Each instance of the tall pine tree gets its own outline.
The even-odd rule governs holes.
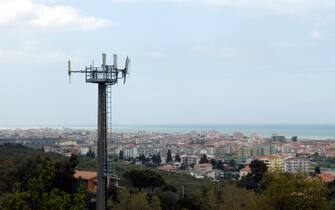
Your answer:
[[[167,153],[166,162],[167,163],[169,163],[173,161],[171,153],[171,152],[170,148]]]

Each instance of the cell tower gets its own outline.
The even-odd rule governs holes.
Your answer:
[[[97,140],[97,199],[96,197],[97,210],[106,210],[107,206],[107,189],[108,179],[113,175],[112,166],[112,158],[108,154],[107,145],[112,142],[112,128],[111,101],[112,97],[111,95],[112,85],[118,84],[118,80],[123,79],[124,84],[129,73],[130,60],[127,56],[124,69],[119,69],[117,65],[117,55],[113,54],[113,65],[106,65],[106,54],[102,53],[102,65],[96,68],[94,65],[86,66],[84,70],[72,70],[70,59],[68,62],[68,70],[69,80],[71,83],[71,73],[85,73],[86,83],[98,83],[98,117]]]

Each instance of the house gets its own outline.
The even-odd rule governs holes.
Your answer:
[[[173,165],[169,164],[166,164],[161,166],[157,169],[168,172],[172,172],[176,171],[176,169]]]
[[[246,165],[248,166],[246,166],[240,170],[239,175],[240,179],[245,176],[249,173],[251,173],[251,169],[250,166]]]
[[[74,178],[79,179],[83,181],[84,181],[86,187],[89,192],[94,192],[96,191],[97,181],[97,173],[94,171],[85,171],[75,170]]]
[[[264,162],[270,171],[277,170],[283,171],[284,169],[284,157],[277,155],[272,155],[267,156],[259,156],[258,159]]]
[[[328,183],[334,181],[335,177],[333,174],[325,172],[321,172],[321,173],[317,175],[322,181]]]
[[[212,168],[213,168],[211,164],[207,163],[204,163],[200,164],[196,164],[194,165],[194,169],[200,171],[204,172],[208,172],[212,170]]]
[[[181,157],[181,162],[186,165],[189,166],[190,166],[197,163],[198,161],[198,157],[194,155],[183,155],[179,156]]]
[[[190,175],[196,177],[194,178],[202,179],[206,176],[208,172],[212,171],[212,165],[208,163],[204,163],[200,164],[194,164],[193,170],[192,168],[190,171]]]
[[[287,172],[310,172],[310,163],[307,159],[301,158],[289,158],[285,160],[284,161],[284,171]]]
[[[215,181],[219,181],[223,179],[224,177],[224,172],[221,170],[213,169],[215,170],[212,170],[207,173],[206,174],[206,175],[210,180]]]

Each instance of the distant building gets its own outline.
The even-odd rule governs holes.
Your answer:
[[[81,155],[85,155],[89,152],[89,148],[87,147],[80,147],[80,153]]]
[[[122,149],[124,157],[129,158],[136,158],[138,155],[137,151],[137,147],[132,145],[131,146],[127,146],[123,147],[123,151]]]
[[[193,169],[190,170],[190,175],[195,177],[196,178],[202,179],[206,176],[208,175],[206,174],[212,171],[212,165],[208,163],[204,163],[202,164],[195,164],[193,168]]]
[[[210,180],[215,181],[219,181],[223,179],[224,177],[224,172],[221,170],[213,169],[215,170],[212,170],[206,173],[206,175]]]
[[[203,132],[205,133],[203,134],[205,138],[213,139],[214,138],[219,138],[220,137],[220,133],[218,131],[212,130],[210,131]]]
[[[274,133],[271,137],[272,142],[286,142],[286,137],[284,136],[279,135],[275,134]]]
[[[174,165],[168,164],[166,164],[161,166],[157,169],[168,172],[172,172],[176,171],[176,169]]]
[[[246,166],[240,170],[239,175],[240,179],[245,176],[249,173],[251,173],[251,169],[248,165]]]
[[[257,156],[267,156],[272,155],[276,153],[276,150],[274,146],[270,145],[257,145],[255,148],[254,155]]]
[[[334,174],[327,172],[321,172],[321,173],[317,175],[322,181],[328,183],[334,181],[335,178]]]
[[[307,159],[301,158],[289,158],[284,160],[284,171],[287,172],[306,172],[306,173],[310,172],[310,163]]]
[[[65,140],[57,142],[58,145],[63,146],[76,146],[77,144],[76,140]]]
[[[193,168],[196,170],[204,172],[208,172],[212,170],[213,167],[212,166],[210,163],[204,163],[200,164],[195,164]]]
[[[89,192],[95,192],[96,190],[97,183],[96,176],[97,178],[97,173],[93,171],[84,171],[76,170],[74,176],[77,180],[78,179],[82,180],[85,184],[86,187]]]
[[[283,144],[282,147],[282,151],[281,149],[282,153],[292,153],[292,146],[289,144]]]
[[[254,147],[247,146],[244,146],[240,147],[240,149],[239,156],[244,158],[248,158],[253,156],[254,154]]]
[[[223,160],[226,155],[231,155],[233,153],[232,150],[232,146],[230,145],[219,145],[221,146],[216,146],[214,149],[214,153],[215,159],[219,160]]]
[[[264,162],[270,171],[271,170],[278,170],[283,171],[284,169],[284,158],[281,156],[261,156],[257,158]]]
[[[215,157],[215,148],[213,147],[208,147],[206,148],[207,152],[207,155],[214,155]]]
[[[234,139],[243,140],[246,138],[245,135],[240,132],[233,132],[232,136],[233,136]]]
[[[198,157],[194,155],[182,155],[180,156],[182,164],[185,164],[186,166],[190,166],[194,164],[197,164],[198,160]]]

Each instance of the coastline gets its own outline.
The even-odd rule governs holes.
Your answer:
[[[293,136],[298,136],[299,139],[314,140],[335,140],[335,124],[220,124],[212,124],[174,125],[113,125],[113,131],[117,133],[136,133],[140,131],[163,133],[189,133],[193,131],[199,132],[212,131],[217,131],[228,135],[234,132],[240,132],[248,136],[252,134],[256,134],[265,137],[269,137],[273,134],[276,134],[285,136],[289,139]],[[43,126],[39,125],[33,126],[0,126],[0,129],[62,129],[91,130],[97,129],[95,125],[69,125],[65,126],[57,125],[56,126],[48,125]]]

